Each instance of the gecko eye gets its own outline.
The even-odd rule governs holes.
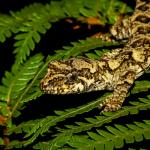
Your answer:
[[[70,74],[68,78],[70,82],[71,81],[76,81],[78,77],[77,73],[74,73],[74,72]]]

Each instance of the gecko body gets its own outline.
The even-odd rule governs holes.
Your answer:
[[[133,84],[135,80],[143,74],[145,70],[150,68],[150,0],[136,0],[136,4],[134,14],[127,19],[121,21],[122,26],[123,24],[122,29],[119,24],[112,27],[111,32],[113,36],[120,40],[124,38],[128,40],[123,48],[114,49],[110,52],[105,53],[99,60],[94,60],[86,58],[72,58],[67,60],[61,61],[53,61],[49,63],[47,73],[41,81],[40,85],[42,90],[46,93],[51,94],[67,94],[88,92],[92,91],[105,90],[109,90],[113,91],[112,95],[108,96],[104,102],[100,104],[100,107],[103,108],[103,111],[115,111],[119,109],[124,101],[130,88]]]

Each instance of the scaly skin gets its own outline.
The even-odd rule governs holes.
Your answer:
[[[108,96],[104,102],[99,105],[105,111],[115,111],[119,109],[127,96],[129,89],[137,78],[143,74],[145,70],[150,68],[150,0],[137,0],[135,10],[132,16],[126,19],[121,22],[122,28],[120,26],[114,25],[111,30],[112,34],[118,39],[128,39],[127,43],[123,48],[115,49],[110,52],[104,54],[100,60],[93,60],[85,58],[80,59],[76,58],[72,58],[68,60],[62,61],[56,61],[50,62],[48,67],[48,71],[45,77],[41,81],[41,88],[45,93],[52,94],[67,94],[88,92],[92,91],[101,90],[111,90],[113,91],[112,95]]]

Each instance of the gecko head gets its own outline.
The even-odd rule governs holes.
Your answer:
[[[51,94],[69,94],[86,92],[94,82],[94,79],[93,74],[95,71],[92,64],[91,64],[90,60],[89,60],[73,58],[65,61],[53,61],[49,63],[47,74],[45,76],[41,81],[40,86],[42,90],[46,93]]]

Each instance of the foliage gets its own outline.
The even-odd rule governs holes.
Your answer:
[[[134,86],[131,90],[127,99],[131,100],[123,108],[116,112],[99,113],[97,106],[111,93],[101,92],[96,98],[92,97],[83,104],[71,105],[68,106],[65,102],[65,98],[60,97],[60,103],[66,105],[61,108],[51,108],[47,114],[43,113],[43,110],[39,109],[38,116],[28,115],[27,109],[34,113],[35,106],[41,98],[46,108],[46,99],[48,99],[48,105],[49,105],[56,100],[49,95],[45,97],[39,87],[40,81],[46,72],[48,63],[53,60],[63,59],[67,59],[71,57],[80,57],[85,56],[94,59],[99,59],[102,55],[113,47],[117,47],[123,43],[105,41],[98,38],[88,37],[63,45],[62,49],[55,49],[54,54],[48,55],[46,58],[42,52],[44,51],[37,52],[37,48],[46,33],[52,29],[55,25],[63,20],[72,19],[79,21],[80,25],[86,24],[92,27],[92,23],[88,19],[98,20],[98,24],[95,22],[99,28],[108,25],[114,24],[121,15],[131,13],[132,9],[124,3],[118,0],[95,0],[91,1],[83,0],[74,0],[70,1],[66,0],[56,1],[55,0],[45,5],[37,3],[32,4],[16,12],[11,12],[8,14],[0,14],[0,42],[4,44],[4,46],[8,38],[14,38],[14,48],[13,53],[15,56],[15,60],[11,67],[10,71],[5,71],[5,75],[1,78],[0,93],[0,126],[2,133],[0,136],[0,143],[5,149],[24,148],[40,149],[42,150],[49,149],[54,150],[59,149],[63,150],[74,149],[106,149],[115,149],[124,147],[131,143],[137,143],[149,140],[150,138],[150,120],[147,118],[150,107],[150,97],[149,93],[150,83],[147,77],[148,77],[150,72],[147,69],[145,77],[135,82]],[[10,141],[6,143],[4,136],[6,136]]]

